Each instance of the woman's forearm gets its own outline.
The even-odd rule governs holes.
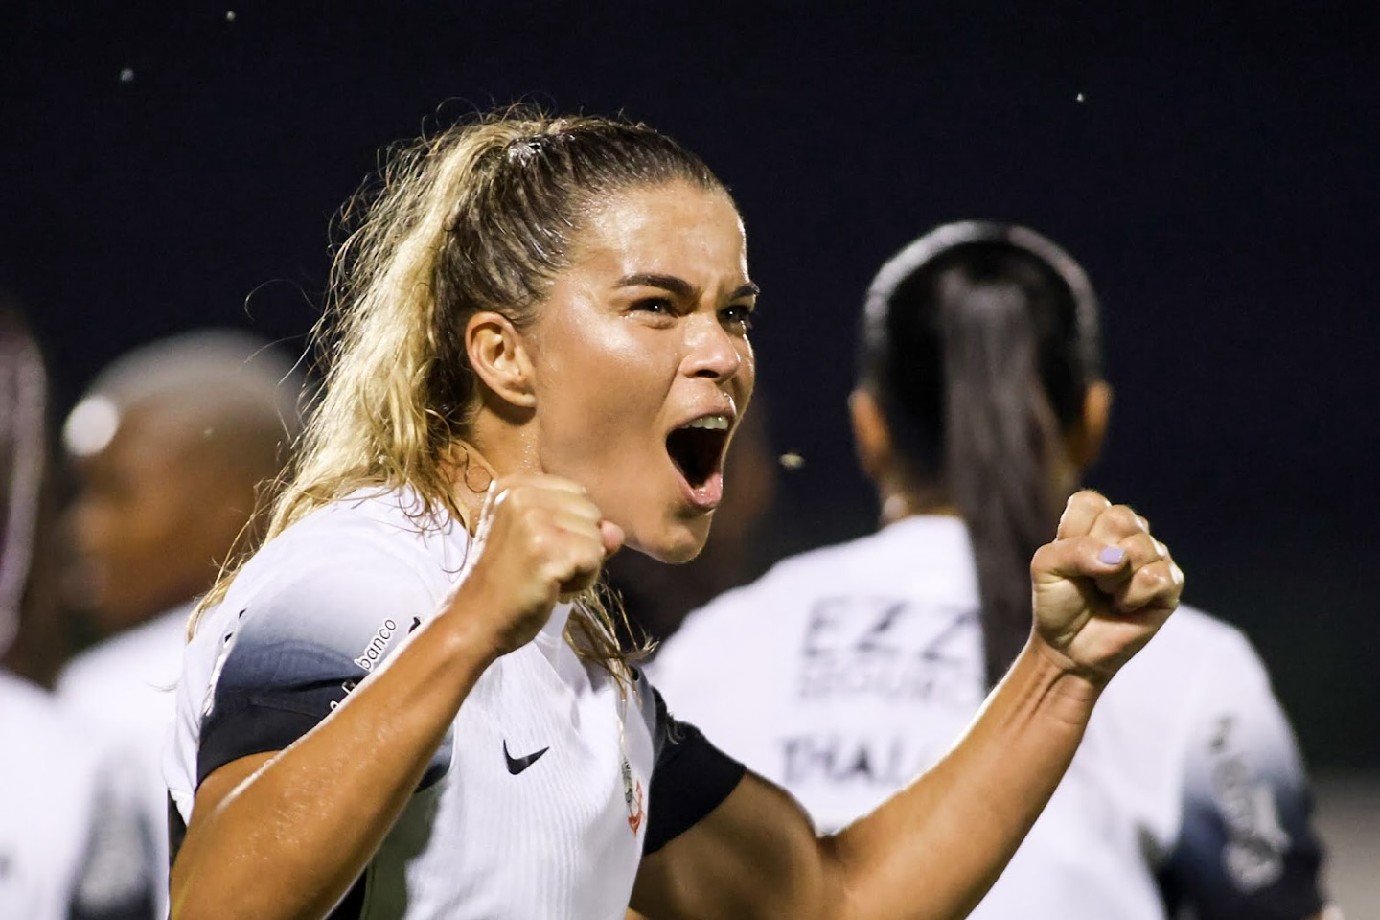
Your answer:
[[[412,636],[379,671],[364,681],[326,720],[243,779],[252,761],[236,775],[233,762],[207,778],[198,792],[193,819],[173,869],[172,890],[174,918],[289,918],[324,915],[348,891],[402,811],[466,696],[494,657],[491,646],[456,615],[444,613]]]
[[[1085,678],[1072,675],[1032,639],[961,740],[942,761],[878,809],[848,827],[829,843],[828,852],[839,861],[851,920],[878,918],[953,918],[965,916],[984,896],[1034,823],[1063,776],[1079,744],[1101,687]]]

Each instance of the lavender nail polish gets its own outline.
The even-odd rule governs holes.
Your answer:
[[[1121,563],[1125,557],[1125,552],[1122,548],[1115,546],[1106,546],[1098,553],[1098,559],[1105,564],[1114,565]]]

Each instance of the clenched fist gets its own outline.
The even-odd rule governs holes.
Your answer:
[[[1042,642],[1066,669],[1102,684],[1147,643],[1178,605],[1185,578],[1164,544],[1150,535],[1148,522],[1125,505],[1113,505],[1098,492],[1084,491],[1073,494],[1059,523],[1056,539],[1036,552],[1031,565],[1036,641]]]
[[[580,485],[552,475],[530,474],[498,479],[490,489],[471,544],[469,568],[447,606],[447,611],[477,624],[498,655],[513,651],[532,640],[546,623],[557,601],[574,597],[595,582],[606,559],[620,547],[624,536],[621,528],[605,520]]]

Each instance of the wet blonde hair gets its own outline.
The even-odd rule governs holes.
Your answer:
[[[325,387],[272,503],[265,539],[270,539],[315,510],[362,488],[412,488],[422,500],[425,516],[441,511],[473,527],[463,504],[454,497],[453,470],[470,471],[463,446],[478,400],[465,342],[467,320],[478,311],[500,312],[520,330],[532,322],[555,274],[567,265],[570,246],[590,211],[609,193],[682,180],[713,191],[724,188],[698,157],[647,125],[591,116],[553,117],[525,107],[483,116],[392,151],[377,183],[345,206],[345,223],[359,222],[335,254],[327,310],[314,332],[325,368]],[[577,651],[619,673],[632,654],[618,637],[631,635],[625,615],[607,592],[590,591],[576,605],[567,636]],[[201,605],[203,610],[222,600],[240,565],[231,562]]]

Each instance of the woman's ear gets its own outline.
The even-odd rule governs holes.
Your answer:
[[[483,383],[497,399],[514,407],[532,408],[536,403],[534,366],[524,340],[510,320],[498,312],[482,311],[471,316],[466,328],[466,348],[471,368],[477,379]]]
[[[848,401],[854,437],[855,450],[863,472],[872,482],[880,484],[887,475],[892,464],[892,441],[884,414],[874,394],[864,387],[858,387],[851,393]]]
[[[1069,438],[1069,458],[1080,471],[1088,468],[1097,460],[1105,442],[1113,399],[1113,389],[1107,381],[1099,379],[1090,383],[1085,394],[1083,410],[1080,422]]]

